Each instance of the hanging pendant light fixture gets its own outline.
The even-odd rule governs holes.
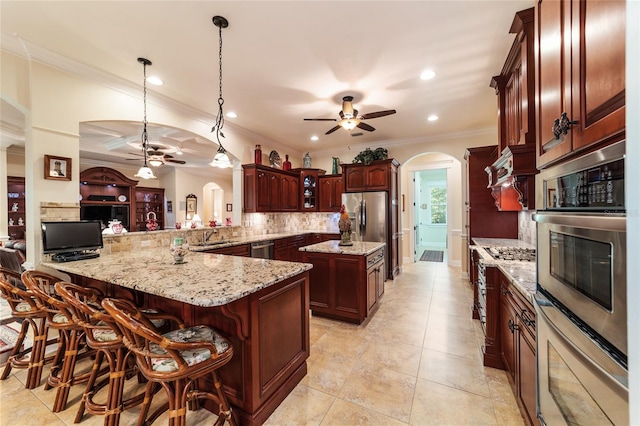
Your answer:
[[[225,137],[222,131],[224,124],[224,119],[223,108],[224,100],[222,96],[222,29],[227,28],[229,24],[226,18],[219,16],[214,16],[212,19],[214,25],[219,28],[219,94],[218,103],[219,109],[216,117],[216,121],[212,129],[212,133],[215,132],[219,147],[213,160],[209,165],[214,167],[225,168],[233,167],[229,158],[229,157],[220,140],[220,137],[224,138]]]
[[[157,179],[153,172],[150,168],[147,163],[148,139],[147,128],[147,124],[146,87],[146,69],[147,65],[152,65],[152,62],[150,60],[143,58],[136,59],[143,65],[143,69],[144,77],[143,85],[144,89],[143,94],[144,111],[143,130],[141,138],[142,148],[144,159],[144,165],[138,171],[134,176],[139,178],[146,179]]]

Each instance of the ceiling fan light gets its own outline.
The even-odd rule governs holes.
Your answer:
[[[144,166],[140,168],[136,174],[135,173],[134,177],[141,178],[146,180],[151,179],[156,179],[156,177],[151,169],[145,164]]]
[[[151,166],[156,167],[158,167],[164,164],[163,160],[160,158],[155,157],[157,158],[152,157],[148,162]]]
[[[340,125],[345,129],[350,131],[354,129],[361,122],[357,119],[344,119],[343,121],[342,119]]]

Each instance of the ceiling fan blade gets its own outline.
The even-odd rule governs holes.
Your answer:
[[[337,119],[333,118],[305,118],[304,121],[337,121]]]
[[[364,130],[372,132],[373,131],[375,131],[375,128],[365,123],[361,122],[359,123],[358,123],[356,127],[357,127]]]
[[[168,162],[178,164],[186,164],[186,161],[180,160],[169,159],[165,157],[165,161]]]
[[[143,155],[139,153],[127,153],[130,155],[134,155],[142,157]]]
[[[381,117],[393,114],[397,113],[396,112],[396,110],[384,110],[386,111],[381,111],[364,114],[359,118],[364,119],[369,119]]]
[[[334,127],[325,133],[325,135],[331,134],[332,133],[341,128],[341,127],[342,126],[338,125]]]

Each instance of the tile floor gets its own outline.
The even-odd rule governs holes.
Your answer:
[[[467,281],[460,278],[460,269],[437,262],[418,262],[404,266],[404,272],[394,281],[387,281],[385,294],[375,315],[359,326],[313,317],[311,321],[311,355],[308,361],[308,374],[270,417],[265,425],[524,425],[504,371],[483,367],[481,359],[481,332],[478,322],[471,320],[472,291]],[[50,413],[56,390],[44,391],[43,385],[31,391],[24,389],[24,370],[14,370],[7,380],[0,382],[0,425],[14,426],[39,424],[44,425],[72,425],[82,391],[82,385],[72,387],[69,406],[65,411],[56,414]],[[213,415],[201,410],[188,413],[188,425],[213,424]],[[120,425],[134,425],[139,411],[135,408],[123,413]],[[102,417],[86,415],[80,425],[102,425]],[[154,423],[160,425],[167,424],[166,414]],[[154,404],[162,402],[162,392],[154,400]]]

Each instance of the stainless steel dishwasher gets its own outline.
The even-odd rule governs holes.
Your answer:
[[[271,240],[267,241],[263,241],[251,243],[251,247],[250,254],[252,258],[274,259],[274,248],[275,246],[274,241]]]

